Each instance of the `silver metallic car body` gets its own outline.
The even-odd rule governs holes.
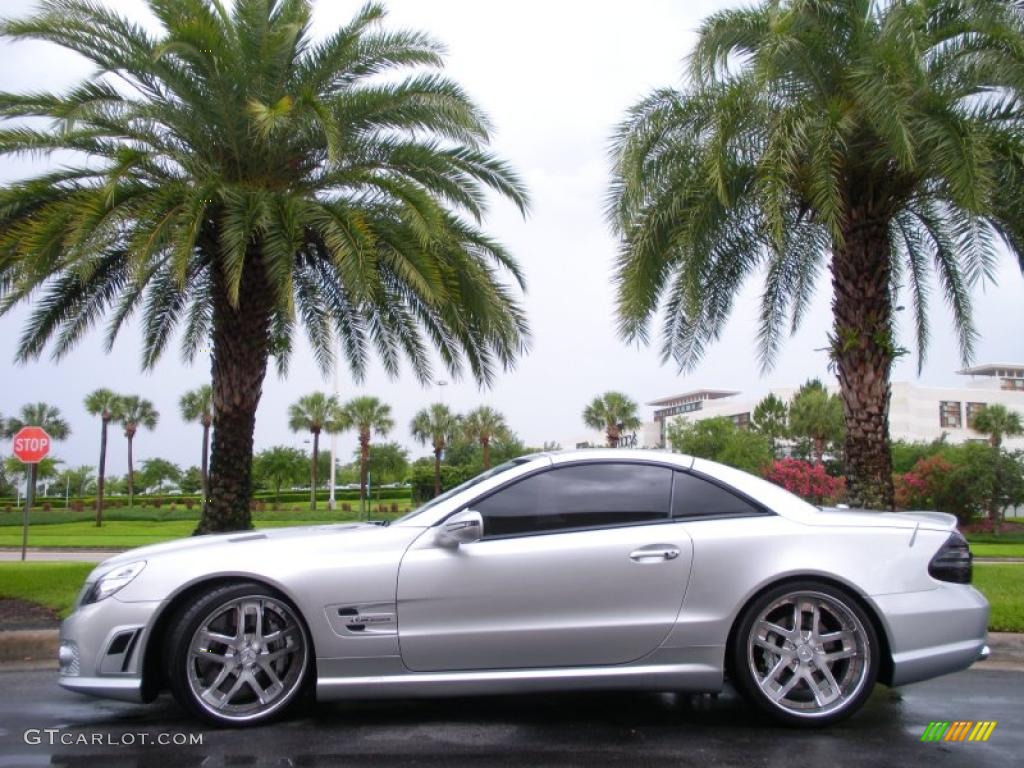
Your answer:
[[[896,686],[966,668],[983,654],[989,605],[973,586],[937,581],[928,575],[928,563],[955,527],[955,517],[938,513],[863,513],[821,510],[756,477],[717,464],[676,454],[630,450],[602,450],[542,454],[386,527],[370,524],[314,526],[192,538],[130,551],[102,563],[91,573],[83,590],[116,565],[145,560],[142,574],[110,598],[78,607],[61,625],[61,686],[84,693],[131,700],[148,700],[157,692],[159,647],[172,609],[218,580],[259,580],[287,595],[305,618],[315,651],[317,695],[322,698],[436,695],[595,688],[718,691],[723,685],[728,637],[745,605],[762,590],[791,578],[813,577],[839,585],[857,595],[874,620],[884,644],[881,680]],[[685,520],[484,540],[454,546],[439,540],[437,525],[488,492],[523,476],[569,462],[651,462],[702,474],[762,504],[771,514],[730,518]],[[643,557],[645,547],[659,556]]]

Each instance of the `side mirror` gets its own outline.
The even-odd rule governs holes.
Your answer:
[[[437,542],[444,546],[456,546],[473,542],[483,538],[483,518],[478,512],[467,509],[455,515],[442,523],[436,537]]]

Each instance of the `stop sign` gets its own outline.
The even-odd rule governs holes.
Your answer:
[[[22,462],[28,464],[38,463],[48,455],[51,443],[50,437],[42,427],[27,426],[22,428],[14,435],[12,448],[15,456]]]

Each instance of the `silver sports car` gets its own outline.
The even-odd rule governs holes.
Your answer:
[[[952,516],[931,512],[891,514],[819,509],[753,475],[678,454],[629,450],[540,453],[493,468],[392,523],[324,525],[199,537],[137,549],[108,560],[92,571],[60,633],[60,685],[97,696],[149,702],[165,687],[192,713],[218,724],[255,724],[281,714],[307,689],[321,699],[457,695],[580,689],[639,689],[694,692],[718,692],[727,678],[759,709],[786,724],[821,725],[849,716],[861,706],[877,681],[896,686],[959,670],[986,656],[987,600],[971,586],[971,553]]]

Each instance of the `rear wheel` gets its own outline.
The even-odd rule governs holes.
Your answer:
[[[280,714],[298,695],[305,682],[310,653],[306,630],[296,610],[282,597],[256,583],[241,583],[213,589],[185,608],[173,624],[165,658],[169,686],[180,705],[209,722],[222,725],[254,724],[264,722]]]
[[[733,669],[738,687],[752,704],[778,721],[794,725],[812,726],[829,724],[848,717],[859,709],[870,694],[878,674],[880,647],[871,621],[856,601],[843,591],[829,585],[809,581],[782,585],[768,591],[752,603],[741,618],[733,649]]]

